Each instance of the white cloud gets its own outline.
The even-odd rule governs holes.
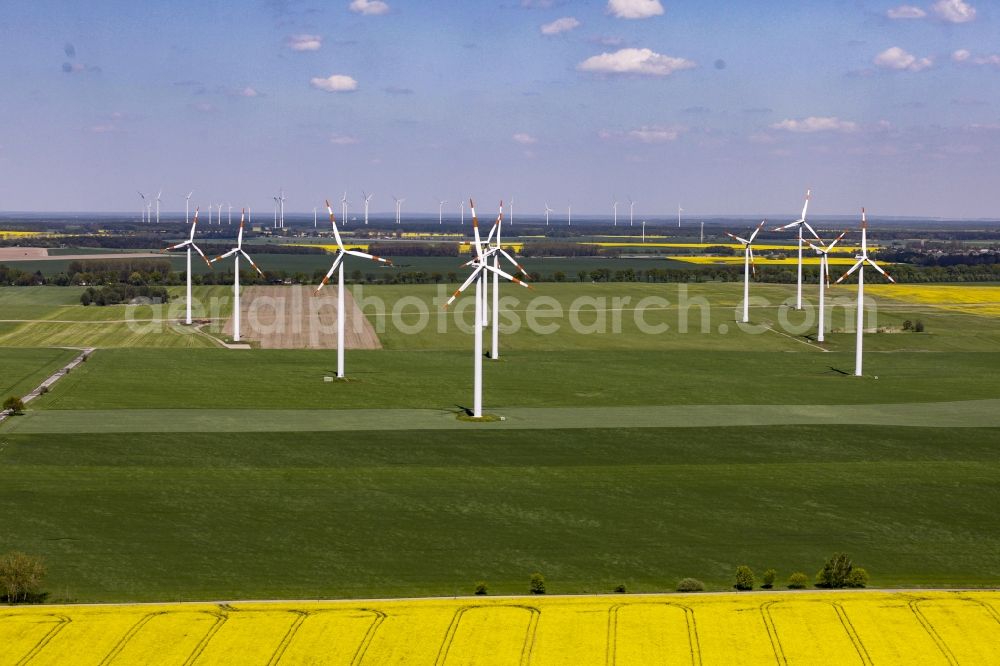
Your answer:
[[[786,119],[771,125],[771,129],[782,130],[797,133],[809,133],[829,131],[846,132],[854,132],[859,128],[855,122],[842,120],[836,117],[821,117],[811,116],[803,119]]]
[[[928,58],[919,58],[907,52],[899,47],[891,47],[877,55],[873,61],[876,66],[889,69],[910,71],[917,72],[932,66],[932,60]]]
[[[887,11],[888,18],[893,19],[918,19],[926,17],[926,11],[918,7],[909,5],[901,5]]]
[[[607,11],[615,17],[629,19],[643,19],[664,14],[664,10],[662,5],[659,0],[608,0]]]
[[[389,5],[385,2],[381,0],[353,0],[348,7],[351,11],[365,15],[381,15],[389,12]]]
[[[590,57],[578,65],[577,69],[581,71],[618,74],[639,74],[653,76],[666,76],[676,71],[697,67],[696,63],[690,60],[658,54],[647,48],[640,49],[634,48],[625,48],[612,53],[603,53],[599,55]]]
[[[233,92],[235,96],[243,97],[252,98],[260,96],[259,92],[253,88],[249,86],[240,89]]]
[[[335,145],[354,145],[360,143],[360,139],[353,136],[337,134],[333,134],[330,138],[330,142]]]
[[[291,50],[300,52],[311,51],[316,51],[320,49],[322,45],[322,37],[318,35],[303,34],[293,35],[287,38],[286,43]]]
[[[972,21],[976,16],[976,9],[963,0],[939,0],[932,6],[932,10],[943,20],[954,23],[962,23]]]
[[[953,61],[958,62],[963,62],[969,59],[971,54],[968,50],[964,49],[960,49],[953,52],[951,57]]]
[[[335,74],[325,78],[315,77],[310,80],[310,84],[315,88],[329,92],[349,92],[357,90],[358,84],[356,80],[350,76]]]
[[[515,133],[512,137],[514,141],[522,145],[532,145],[538,142],[537,138],[529,134],[525,133]]]
[[[985,65],[1000,66],[1000,55],[993,54],[985,56],[978,56],[974,58],[974,63],[981,65]]]
[[[556,35],[561,33],[570,31],[582,25],[575,17],[563,17],[541,26],[540,30],[543,35]]]
[[[638,140],[644,143],[657,143],[677,140],[681,132],[681,128],[673,127],[649,126],[644,126],[628,131],[626,134],[629,138]]]

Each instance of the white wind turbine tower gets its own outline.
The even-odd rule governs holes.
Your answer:
[[[156,223],[159,224],[160,220],[160,204],[162,192],[162,189],[160,189],[155,199],[156,211]]]
[[[512,227],[514,223],[514,209],[513,205],[514,203],[514,199],[515,198],[511,197],[508,202],[509,214],[509,219]],[[502,208],[502,203],[501,206]]]
[[[463,200],[461,201],[460,202],[460,225],[464,227],[464,200]]]
[[[681,226],[681,213],[682,213],[684,209],[678,204],[678,228],[682,227]]]
[[[338,249],[332,265],[316,290],[316,295],[328,283],[335,270],[338,274],[338,288],[337,305],[338,309],[337,322],[337,378],[344,378],[345,315],[344,296],[344,260],[347,255],[355,256],[392,265],[390,260],[355,250],[348,250],[344,247],[329,200],[325,200],[328,211],[334,236]]]
[[[401,214],[401,206],[405,199],[393,197],[395,202],[396,212],[396,225],[400,224]]]
[[[218,211],[218,222],[221,227],[221,215],[224,204],[221,203],[217,205]]]
[[[145,196],[141,191],[137,191],[137,192],[141,198],[142,202],[141,209],[141,221],[146,222],[145,214],[146,212],[146,200]]]
[[[772,231],[779,231],[793,228],[797,228],[798,244],[797,289],[796,310],[802,310],[802,284],[803,262],[803,227],[809,230],[815,239],[820,239],[815,230],[806,222],[806,216],[809,202],[811,198],[811,190],[807,190],[805,200],[800,218],[792,222],[776,228]]]
[[[147,214],[147,223],[152,221],[152,210],[153,202],[148,200],[147,200],[146,204]]]
[[[250,257],[242,248],[242,242],[244,230],[244,225],[246,209],[243,209],[239,226],[237,246],[229,251],[212,259],[211,263],[232,256],[234,257],[234,294],[233,317],[234,321],[233,336],[234,342],[240,342],[240,277],[239,266],[241,254],[262,277],[263,273]]]
[[[752,243],[760,231],[766,223],[766,219],[758,225],[750,235],[748,239],[740,238],[726,231],[727,235],[743,245],[744,249],[744,293],[742,322],[745,323],[749,322],[749,283],[751,270],[755,273],[755,268],[753,261]]]
[[[344,191],[341,201],[342,219],[342,223],[346,225],[347,219],[347,211],[348,203],[347,191]]]
[[[868,264],[891,282],[896,282],[892,277],[868,256],[866,235],[867,231],[866,209],[862,208],[862,234],[861,253],[856,255],[857,261],[842,277],[837,280],[838,284],[853,273],[858,270],[858,295],[856,337],[856,361],[855,376],[862,376],[863,308],[864,272],[864,264]]]
[[[231,226],[232,221],[232,217],[231,215],[233,207],[231,203],[230,203],[226,205],[228,206],[227,220],[227,224]]]
[[[838,242],[849,232],[845,231],[828,245],[823,245],[822,241],[817,240],[815,244],[808,239],[804,242],[815,250],[820,257],[819,290],[819,300],[818,329],[817,342],[825,342],[825,290],[830,286],[829,263],[829,253]]]
[[[635,202],[629,196],[629,215],[630,227],[634,226],[633,225],[634,213],[634,208]]]
[[[362,194],[364,198],[364,221],[365,225],[368,225],[369,205],[372,198],[374,194],[367,194],[362,190]]]
[[[546,226],[549,226],[549,214],[555,210],[551,208],[546,203],[545,206]]]
[[[616,198],[613,198],[613,225],[617,228],[617,212],[618,202]]]
[[[212,206],[211,202],[209,202],[208,207],[209,217],[208,224],[211,225],[212,223]]]
[[[192,248],[204,259],[209,268],[212,268],[211,263],[201,249],[194,243],[194,237],[198,220],[198,209],[196,209],[188,240],[182,242],[165,249],[164,252],[186,248],[186,316],[185,323],[189,326],[192,322],[192,279],[191,252]]]
[[[317,207],[314,206],[314,229],[318,228],[317,227]]]
[[[274,219],[273,228],[276,229],[278,228],[278,196],[273,196],[272,198],[274,202]]]
[[[193,191],[190,191],[188,195],[186,195],[185,200],[185,223],[187,224],[189,221],[189,203],[191,198],[193,194]]]
[[[571,205],[567,205],[567,214],[568,226],[571,226],[572,219],[571,210]]]
[[[446,200],[438,200],[439,206],[439,225],[443,224],[443,206],[449,202]]]
[[[474,203],[470,199],[470,206],[474,235],[474,248],[477,256],[472,264],[473,271],[463,284],[457,289],[443,307],[447,308],[472,282],[476,282],[474,333],[474,347],[473,418],[482,418],[482,356],[483,302],[482,291],[485,286],[485,276],[487,272],[491,272],[522,286],[529,287],[528,284],[515,277],[488,263],[488,259],[484,256],[483,245],[479,233],[478,220],[475,213]]]
[[[279,219],[280,228],[284,229],[284,203],[286,200],[284,193],[283,188],[280,188],[279,193],[279,197],[278,199],[280,208]]]

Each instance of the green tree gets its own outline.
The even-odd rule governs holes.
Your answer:
[[[22,414],[24,410],[24,404],[21,398],[14,396],[9,396],[4,402],[2,406],[4,411],[9,411],[14,415]]]
[[[837,589],[848,587],[851,574],[854,567],[851,558],[846,553],[835,553],[830,557],[816,576],[816,587],[832,589]]]
[[[762,583],[761,587],[764,589],[772,589],[776,576],[776,571],[772,568],[765,571],[762,577]]]
[[[742,591],[752,590],[755,583],[755,577],[751,568],[745,565],[741,565],[737,567],[735,574],[735,589]]]
[[[795,572],[788,578],[787,587],[790,589],[805,589],[808,584],[808,577],[803,572]]]
[[[546,594],[546,589],[545,580],[542,574],[537,572],[531,575],[529,586],[530,592],[532,594]]]
[[[0,556],[0,589],[9,603],[16,603],[20,601],[26,601],[31,597],[39,594],[40,587],[45,574],[45,567],[43,562],[40,558],[28,555],[22,552],[14,551]]]
[[[488,594],[488,590],[487,583],[482,581],[476,583],[474,590],[474,594],[478,596],[484,596]]]

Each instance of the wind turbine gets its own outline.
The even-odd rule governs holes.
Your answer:
[[[824,246],[820,240],[815,244],[808,239],[804,242],[815,250],[820,257],[819,294],[819,302],[818,329],[817,342],[824,342],[825,328],[824,318],[825,312],[825,302],[824,304],[825,291],[829,286],[830,282],[829,267],[829,259],[828,254],[834,247],[849,232],[845,231],[832,242]]]
[[[555,210],[551,208],[546,203],[545,206],[546,226],[549,226],[549,214]]]
[[[792,222],[774,229],[773,231],[779,231],[793,228],[797,228],[798,240],[797,292],[796,310],[802,310],[802,284],[803,262],[803,227],[809,230],[816,239],[820,239],[815,230],[806,222],[806,217],[808,205],[811,198],[811,190],[807,190],[804,203],[800,218]]]
[[[568,226],[571,226],[572,219],[571,212],[571,205],[567,205],[567,212]]]
[[[231,215],[233,207],[231,203],[230,203],[226,205],[228,206],[227,218],[227,225],[231,225],[232,221],[232,217]]]
[[[856,338],[856,361],[855,376],[862,376],[863,310],[864,264],[868,264],[891,282],[896,282],[892,277],[868,256],[866,235],[867,229],[866,211],[862,207],[862,236],[861,253],[855,257],[858,261],[837,281],[838,284],[853,273],[858,270],[858,293]]]
[[[315,292],[317,294],[328,282],[333,273],[337,270],[338,276],[338,288],[337,305],[338,309],[337,322],[337,378],[344,378],[344,350],[345,318],[344,295],[344,258],[348,255],[356,256],[392,265],[390,260],[355,250],[348,250],[344,247],[329,200],[325,201],[328,211],[334,236],[338,249],[332,265]]]
[[[681,226],[681,213],[682,213],[684,209],[678,204],[678,228],[682,227]]]
[[[145,196],[141,191],[137,191],[142,200],[141,213],[141,221],[146,222],[145,214],[146,210],[146,200]]]
[[[633,225],[634,208],[635,202],[629,196],[629,213],[630,227],[634,226]]]
[[[460,221],[460,225],[464,227],[464,199],[460,201],[460,214],[461,216]]]
[[[189,221],[189,203],[191,198],[193,194],[193,191],[190,191],[188,195],[186,195],[185,200],[185,223],[187,224]]]
[[[475,211],[474,201],[470,200],[474,238],[475,259],[472,263],[473,271],[462,285],[456,290],[443,307],[447,308],[472,282],[476,281],[474,337],[474,347],[473,418],[482,418],[482,353],[483,304],[482,291],[485,286],[485,275],[489,272],[493,273],[522,286],[531,288],[528,284],[490,264],[484,254],[483,242],[480,237],[478,221]]]
[[[273,228],[278,229],[278,196],[272,196],[274,203],[274,221]]]
[[[617,227],[617,211],[618,203],[617,199],[613,197],[613,214],[614,226]]]
[[[442,223],[443,216],[443,206],[449,202],[445,200],[440,200],[438,201],[439,205],[439,224],[440,226],[443,222]]]
[[[348,204],[347,191],[344,191],[341,201],[342,217],[342,221],[346,226],[347,218],[347,208]]]
[[[165,249],[164,252],[186,248],[186,316],[185,323],[189,326],[192,322],[192,281],[191,252],[192,248],[204,259],[209,268],[212,268],[211,263],[201,249],[194,243],[194,237],[198,221],[199,209],[196,209],[188,240],[182,242]]]
[[[146,204],[147,214],[147,223],[152,221],[152,210],[153,202],[148,200],[147,200]]]
[[[218,222],[221,227],[221,215],[223,207],[224,204],[221,203],[217,205],[218,211]]]
[[[234,304],[233,309],[234,329],[233,339],[236,343],[240,341],[240,279],[239,264],[241,254],[259,274],[263,276],[261,269],[255,264],[251,258],[242,248],[242,243],[244,228],[244,224],[246,209],[242,209],[237,246],[229,251],[212,259],[211,263],[232,256],[234,257]]]
[[[395,202],[396,212],[396,225],[400,224],[401,212],[401,204],[406,200],[399,198],[393,197]]]
[[[160,204],[162,192],[162,189],[160,189],[155,199],[156,211],[156,223],[159,224],[160,220]]]
[[[365,225],[368,225],[369,204],[374,194],[366,194],[363,190],[362,192],[364,199],[364,221]]]
[[[487,263],[491,258],[493,268],[500,270],[499,260],[502,255],[514,268],[527,278],[528,272],[507,251],[502,248],[501,237],[501,231],[503,219],[503,211],[501,202],[501,209],[491,231],[483,245],[484,249],[482,256]],[[499,359],[499,273],[493,272],[493,299],[492,308],[492,347],[490,358],[494,360]],[[464,266],[472,266],[476,263],[475,259],[468,261]],[[488,318],[484,311],[483,323],[486,324]],[[484,292],[484,301],[489,300]]]
[[[318,228],[317,227],[317,207],[314,206],[314,229]]]
[[[514,198],[512,197],[508,200],[509,216],[511,226],[515,225],[514,224],[514,208],[513,206],[514,202]]]
[[[284,203],[286,200],[284,193],[283,188],[280,188],[279,193],[279,198],[278,198],[280,209],[279,220],[280,228],[284,229]]]
[[[753,261],[752,243],[760,231],[766,223],[766,219],[758,225],[747,239],[739,237],[727,232],[727,235],[743,245],[745,258],[744,265],[744,293],[742,322],[745,323],[749,322],[749,284],[751,268],[755,276],[755,268]]]

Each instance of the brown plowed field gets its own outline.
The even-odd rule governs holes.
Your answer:
[[[246,341],[257,341],[264,349],[336,349],[336,336],[337,298],[336,289],[328,287],[317,296],[313,296],[313,289],[306,286],[251,286],[243,289],[241,295],[241,338]],[[345,290],[345,349],[381,349],[381,344],[374,329],[358,308],[349,290]],[[231,317],[224,326],[224,334],[232,336],[233,322]]]

